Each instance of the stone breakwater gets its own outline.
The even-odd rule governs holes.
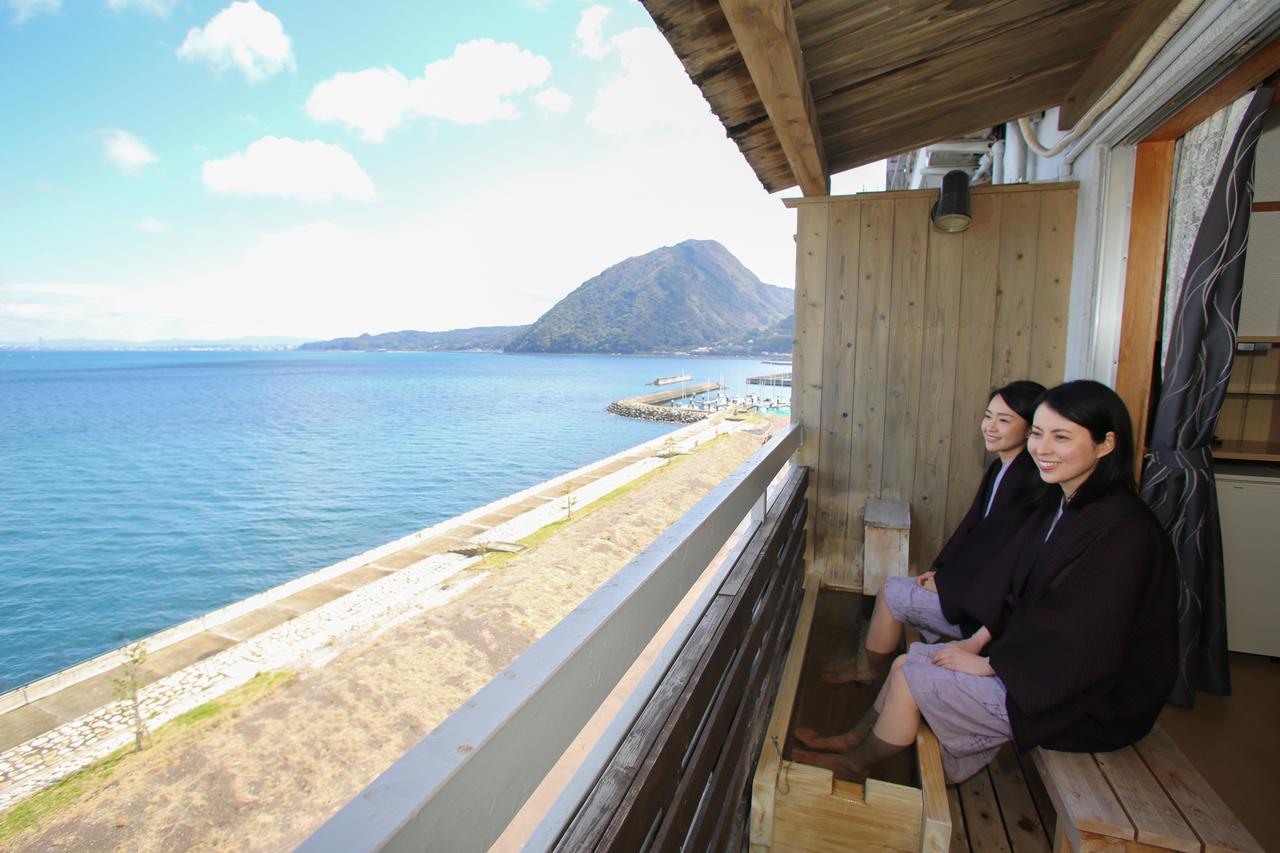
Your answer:
[[[696,410],[659,406],[638,402],[633,398],[612,402],[606,409],[610,413],[624,417],[649,421],[685,424],[689,424],[705,419],[710,413]]]
[[[698,410],[660,405],[675,400],[721,389],[721,383],[709,382],[695,385],[672,388],[657,392],[618,400],[606,407],[606,411],[621,416],[641,420],[670,423],[689,424],[698,422],[708,417],[710,413]]]

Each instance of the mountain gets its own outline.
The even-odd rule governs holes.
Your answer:
[[[94,339],[44,339],[22,342],[0,341],[0,349],[49,350],[116,350],[139,351],[188,350],[271,350],[292,349],[304,342],[304,338],[270,336],[266,337],[245,337],[230,339],[170,339],[139,342],[133,341]]]
[[[792,290],[764,284],[717,241],[690,240],[622,261],[589,280],[560,301],[506,347],[507,352],[566,352],[621,353],[676,351],[714,351],[719,344],[749,338],[752,330],[770,330],[793,313],[794,295]],[[790,349],[790,334],[786,335],[786,350]]]
[[[519,334],[527,330],[529,325],[517,326],[499,326],[477,327],[439,332],[428,332],[408,330],[371,335],[367,333],[357,336],[303,344],[298,349],[305,350],[387,351],[472,351],[476,350],[495,351],[500,350]]]

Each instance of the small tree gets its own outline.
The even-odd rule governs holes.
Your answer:
[[[574,506],[578,503],[578,497],[572,493],[572,489],[570,484],[566,484],[565,491],[564,505],[567,515],[567,520],[571,520]]]
[[[142,687],[141,670],[146,660],[147,654],[144,642],[140,640],[125,647],[125,658],[122,664],[122,676],[113,680],[112,684],[114,697],[127,706],[131,713],[135,738],[135,751],[143,751],[147,730],[142,716],[138,690]]]

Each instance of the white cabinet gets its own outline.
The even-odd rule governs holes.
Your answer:
[[[1220,468],[1215,472],[1224,546],[1228,645],[1232,651],[1280,657],[1280,472],[1255,466],[1228,471]]]

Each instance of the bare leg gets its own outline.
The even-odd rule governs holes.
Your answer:
[[[822,668],[820,678],[825,683],[832,684],[851,683],[872,684],[882,679],[901,642],[903,632],[901,623],[895,620],[886,602],[882,591],[877,597],[865,646],[865,669],[858,655],[826,664]]]
[[[886,681],[882,686],[876,699],[852,729],[842,734],[824,736],[812,729],[805,728],[796,730],[795,735],[798,742],[811,749],[839,753],[848,752],[858,745],[871,733],[884,706],[890,683]],[[904,655],[894,662],[893,668],[896,672],[902,665],[897,661],[905,660]]]
[[[920,713],[901,669],[902,658],[898,658],[882,693],[883,707],[869,735],[854,748],[841,753],[819,752],[801,749],[793,750],[793,759],[798,762],[829,769],[841,778],[857,781],[865,779],[871,767],[888,757],[910,746],[914,741],[920,722]]]

